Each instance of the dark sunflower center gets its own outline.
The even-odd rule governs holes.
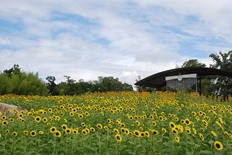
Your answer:
[[[216,146],[216,148],[221,148],[221,145],[217,143]]]

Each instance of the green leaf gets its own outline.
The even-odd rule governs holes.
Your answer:
[[[207,150],[203,150],[199,152],[199,154],[204,155],[212,154],[212,152]]]
[[[212,140],[211,139],[208,143],[211,145],[213,145],[214,141]]]
[[[194,145],[195,148],[198,148],[202,145],[197,144]]]

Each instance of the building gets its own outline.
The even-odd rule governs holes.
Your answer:
[[[195,87],[197,93],[198,91],[200,95],[201,93],[201,79],[205,76],[209,76],[211,75],[232,77],[232,72],[218,69],[210,68],[197,68],[193,67],[195,68],[180,68],[172,69],[160,72],[147,77],[135,83],[135,85],[143,87],[149,87],[156,88],[159,90],[163,88],[167,90],[171,88],[171,89],[180,90],[185,90],[190,88]]]

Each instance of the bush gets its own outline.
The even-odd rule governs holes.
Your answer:
[[[19,67],[18,65],[14,65],[14,67],[8,70],[4,70],[3,73],[0,74],[0,94],[11,94],[9,93],[20,95],[46,95],[48,94],[48,90],[46,87],[44,82],[38,77],[38,73],[32,73],[22,72]]]

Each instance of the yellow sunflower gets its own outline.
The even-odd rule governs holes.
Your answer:
[[[120,131],[116,128],[113,129],[113,130],[115,134],[118,134],[119,132]]]
[[[122,140],[122,139],[121,135],[117,134],[116,133],[115,138],[117,142],[121,142]]]
[[[18,134],[15,130],[12,134],[12,135],[16,137]]]
[[[7,125],[8,123],[8,121],[4,120],[2,121],[2,125]]]
[[[165,133],[168,131],[164,128],[162,128],[162,132]]]
[[[37,123],[41,121],[41,117],[40,116],[36,116],[34,119],[36,123],[37,121]]]
[[[158,125],[157,124],[156,121],[153,121],[152,124],[154,126]]]
[[[72,130],[72,133],[76,135],[78,134],[78,128],[76,128]]]
[[[214,137],[217,137],[217,135],[215,131],[211,131],[211,135]]]
[[[47,122],[49,120],[46,118],[41,119],[44,121],[42,122]]]
[[[85,130],[87,129],[83,129],[82,132],[83,135],[87,135],[88,133],[89,132]]]
[[[135,136],[140,137],[141,137],[140,131],[136,130],[133,131],[135,132],[133,132]]]
[[[22,132],[26,135],[28,135],[29,132],[26,130],[25,130]]]
[[[214,147],[218,150],[219,150],[219,151],[223,149],[223,144],[219,141],[215,141],[214,143]]]
[[[179,136],[175,136],[175,140],[178,144],[180,141],[180,137]]]
[[[44,131],[40,130],[38,133],[41,135],[45,134],[44,133]]]
[[[155,130],[152,130],[152,134],[157,135],[159,134],[159,131]]]
[[[90,132],[93,132],[91,133],[95,132],[95,128],[94,127],[90,127]]]
[[[171,129],[171,130],[173,134],[174,135],[178,134],[178,130],[177,130],[174,128]]]
[[[50,128],[50,132],[53,133],[54,133],[54,132],[56,129],[57,128],[53,126]]]
[[[56,131],[55,129],[54,134],[56,137],[61,137],[61,132],[57,130]]]
[[[174,122],[170,122],[169,124],[170,128],[174,128],[175,127],[175,123]]]
[[[97,128],[102,129],[102,127],[103,129],[102,124],[98,123],[96,126]]]
[[[63,130],[66,130],[68,128],[66,124],[62,124],[61,126]]]
[[[34,130],[33,129],[30,133],[31,136],[34,137],[36,136],[36,131]]]
[[[70,128],[66,128],[65,133],[67,134],[71,134],[72,133],[72,129]]]

